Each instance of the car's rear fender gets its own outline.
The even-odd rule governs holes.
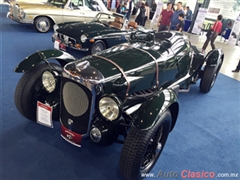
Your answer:
[[[35,53],[27,57],[22,61],[18,64],[18,66],[13,70],[16,72],[24,72],[28,70],[38,64],[45,61],[48,62],[49,59],[56,59],[62,67],[63,66],[67,63],[70,62],[77,60],[74,57],[69,54],[68,53],[57,50],[44,50],[42,51],[38,51]]]
[[[223,51],[219,49],[215,49],[215,50],[210,51],[205,58],[206,60],[206,66],[213,66],[213,67],[218,65],[220,62],[221,64],[224,58],[224,54]]]
[[[168,109],[170,110],[172,117],[172,121],[171,130],[173,129],[177,119],[179,110],[179,103],[177,95],[172,89],[166,89],[150,99],[143,103],[139,109],[136,116],[135,116],[133,124],[136,128],[143,130],[147,130],[153,127],[160,118],[163,113],[164,112]]]

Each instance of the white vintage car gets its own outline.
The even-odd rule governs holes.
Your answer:
[[[106,7],[101,0],[49,0],[42,3],[31,3],[16,1],[18,2],[10,2],[9,7],[9,12],[7,13],[7,17],[16,22],[24,24],[34,24],[37,31],[44,33],[49,31],[53,25],[66,22],[77,21],[91,21],[96,15],[100,11],[105,12],[109,12]]]

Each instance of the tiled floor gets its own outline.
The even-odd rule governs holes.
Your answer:
[[[229,45],[227,42],[224,42],[224,38],[221,39],[220,35],[216,40],[215,42],[216,48],[218,48],[222,49],[225,55],[224,62],[220,71],[222,73],[239,81],[240,81],[240,72],[238,73],[233,73],[232,70],[236,68],[237,65],[240,58],[240,47],[236,46]],[[204,35],[196,35],[184,32],[190,39],[191,43],[200,49],[201,49],[202,46],[206,39],[206,36]],[[151,26],[149,20],[146,25],[146,28],[150,28],[151,27],[156,30],[157,30],[157,27],[154,25]],[[211,50],[211,48],[210,43],[207,49],[206,48],[206,53]]]

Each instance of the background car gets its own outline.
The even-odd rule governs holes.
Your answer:
[[[71,22],[54,25],[54,33],[52,36],[52,40],[54,43],[54,48],[59,49],[65,51],[70,48],[81,51],[89,51],[90,55],[95,53],[100,52],[108,48],[121,43],[127,42],[126,36],[130,36],[131,31],[132,33],[132,27],[135,31],[138,27],[136,22],[129,22],[125,20],[123,15],[116,13],[110,13],[112,12],[107,13],[99,12],[96,16],[91,22]]]
[[[72,21],[91,21],[96,15],[99,11],[108,12],[107,8],[105,6],[101,0],[49,0],[44,3],[35,3],[17,2],[13,2],[9,4],[9,12],[7,13],[7,17],[19,23],[26,24],[34,24],[36,30],[43,33],[49,31],[54,24]]]
[[[47,126],[52,127],[52,119],[61,121],[61,136],[68,142],[79,147],[83,137],[90,137],[92,141],[100,145],[109,145],[115,142],[123,143],[123,147],[120,156],[120,170],[126,180],[139,180],[142,173],[148,173],[153,167],[163,150],[169,134],[173,129],[177,120],[180,106],[177,93],[182,92],[188,92],[191,84],[195,84],[197,80],[201,79],[200,86],[200,91],[206,93],[210,91],[214,84],[224,59],[224,53],[219,49],[212,50],[205,56],[197,50],[197,48],[191,45],[186,36],[178,32],[158,32],[160,33],[136,31],[131,34],[129,43],[123,43],[96,54],[77,59],[65,52],[57,50],[38,51],[25,59],[15,68],[15,72],[25,72],[17,84],[15,95],[15,103],[19,112],[28,119]],[[48,59],[56,59],[60,64],[51,63]],[[118,138],[123,135],[124,141]]]

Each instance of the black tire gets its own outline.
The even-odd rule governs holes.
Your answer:
[[[89,53],[92,54],[94,54],[102,51],[106,49],[106,46],[104,42],[100,40],[97,41],[91,46],[90,51]]]
[[[49,17],[40,16],[42,17],[37,17],[34,21],[35,27],[38,32],[44,33],[48,32],[51,28],[53,24],[52,23],[51,19],[47,18]]]
[[[143,178],[141,174],[150,172],[153,167],[157,161],[163,149],[170,131],[171,124],[172,120],[170,111],[168,110],[163,113],[163,114],[153,128],[145,131],[142,131],[136,128],[132,128],[127,136],[123,146],[120,158],[120,170],[125,179],[130,180],[137,180]],[[155,155],[147,161],[147,157],[151,157],[148,155]],[[145,162],[146,164],[142,163]]]
[[[44,63],[36,66],[25,72],[21,78],[20,79],[17,85],[15,90],[15,94],[14,98],[16,107],[20,113],[21,115],[30,120],[35,121],[36,121],[36,109],[37,101],[41,98],[46,94],[50,95],[43,88],[41,79],[42,73],[46,70],[50,68]],[[62,69],[62,67],[56,64],[52,64],[53,67],[60,73]]]
[[[210,66],[206,66],[204,70],[203,76],[200,83],[200,91],[204,93],[208,93],[212,88],[214,85],[218,74],[222,64],[222,61],[218,64],[219,65],[214,67]]]

